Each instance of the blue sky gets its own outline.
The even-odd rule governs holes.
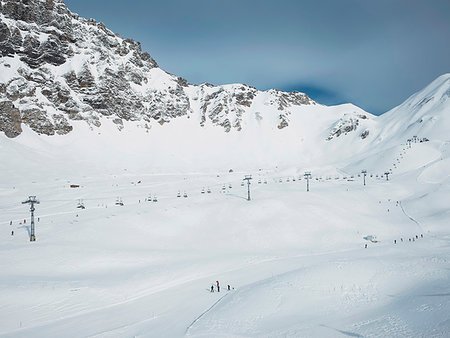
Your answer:
[[[144,50],[148,52],[164,70],[183,77],[195,84],[206,82],[220,84],[240,82],[248,84],[262,90],[273,88],[303,91],[319,102],[326,104],[353,103],[372,113],[380,114],[392,108],[439,76],[450,71],[450,0],[319,0],[299,1],[229,0],[225,1],[205,0],[63,0],[70,10],[82,16],[104,22],[108,28],[124,37],[140,41]]]

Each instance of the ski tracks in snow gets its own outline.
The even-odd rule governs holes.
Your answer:
[[[189,331],[195,323],[199,320],[216,306],[222,299],[228,295],[228,292],[221,297],[213,304],[206,310],[197,317],[192,322],[187,328],[185,332],[185,335],[190,336]]]

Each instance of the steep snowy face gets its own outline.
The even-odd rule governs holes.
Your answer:
[[[72,120],[83,120],[92,126],[100,126],[105,117],[110,119],[122,130],[125,121],[135,121],[139,125],[148,129],[155,123],[164,124],[177,117],[194,115],[199,121],[199,126],[204,126],[208,122],[216,126],[221,126],[225,132],[242,129],[243,116],[260,92],[254,88],[244,85],[215,86],[207,84],[197,86],[189,85],[186,80],[161,70],[149,54],[142,51],[139,42],[123,38],[107,29],[103,23],[99,23],[92,19],[86,20],[71,12],[61,0],[0,0],[0,129],[9,137],[17,137],[22,131],[23,123],[39,134],[53,135],[69,133],[73,128]],[[269,93],[268,104],[278,119],[274,122],[280,130],[288,125],[289,107],[317,104],[305,94],[296,92],[288,93],[271,89]]]
[[[450,72],[439,77],[422,90],[409,97],[405,102],[382,115],[378,119],[378,133],[376,136],[379,141],[388,140],[395,140],[396,138],[407,139],[416,136],[421,138],[426,137],[445,141],[449,139],[450,121]]]

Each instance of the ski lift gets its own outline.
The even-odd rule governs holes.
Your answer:
[[[262,183],[260,178],[258,181],[258,184],[261,184]]]
[[[286,182],[290,182],[290,179],[288,178],[287,177]]]
[[[223,190],[227,189],[225,187],[225,185],[223,185],[222,190]]]
[[[180,190],[179,192],[178,190],[177,197],[178,198],[182,197],[181,196]]]
[[[124,204],[121,198],[119,197],[117,197],[115,204],[116,205],[123,206]]]
[[[157,195],[154,196],[152,201],[155,202],[159,201],[158,200],[156,196]]]
[[[268,183],[266,179],[264,180],[264,184],[267,184]]]
[[[241,182],[241,187],[244,187],[244,182]]]
[[[209,187],[207,190],[207,193],[211,193],[211,189]]]
[[[184,191],[183,197],[186,198],[188,197],[187,193],[185,192]]]
[[[229,187],[230,190],[232,187],[231,182],[228,187]]]
[[[279,182],[280,183],[282,183],[282,179],[280,177]]]
[[[205,192],[205,188],[203,187],[201,191],[201,194],[204,194]]]
[[[293,177],[292,180],[294,183],[296,181],[295,177]]]

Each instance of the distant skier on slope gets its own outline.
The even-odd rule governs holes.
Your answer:
[[[214,292],[214,285],[215,284],[211,285],[211,291],[209,292]]]
[[[217,287],[217,292],[220,292],[220,288],[219,281],[216,281]]]

